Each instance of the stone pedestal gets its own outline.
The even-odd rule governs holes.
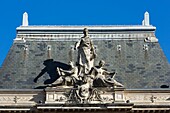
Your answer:
[[[125,103],[124,90],[126,89],[122,87],[123,88],[114,88],[114,102],[117,103]]]
[[[96,88],[96,90],[98,94],[99,95],[95,94],[92,94],[94,95],[90,97],[92,98],[90,99],[85,103],[76,103],[76,101],[74,100],[70,100],[69,95],[71,90],[73,90],[73,87],[64,86],[60,86],[62,87],[50,88],[45,89],[46,96],[46,100],[45,103],[48,104],[64,104],[68,103],[67,104],[71,103],[78,104],[98,104],[115,103],[125,103],[124,94],[124,88]]]
[[[46,100],[45,103],[47,104],[51,104],[49,103],[54,104],[63,104],[67,102],[68,101],[68,97],[67,94],[68,96],[67,92],[68,94],[72,88],[73,87],[64,86],[60,86],[62,87],[54,87],[56,88],[50,87],[45,89],[46,96]]]

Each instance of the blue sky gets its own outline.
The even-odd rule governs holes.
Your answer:
[[[138,25],[142,23],[144,11],[148,11],[150,14],[150,23],[157,27],[156,35],[163,50],[165,54],[170,62],[170,0],[1,0],[0,3],[0,66],[5,58],[11,46],[16,35],[16,27],[20,26],[22,22],[22,14],[26,11],[29,15],[29,24],[32,25]]]

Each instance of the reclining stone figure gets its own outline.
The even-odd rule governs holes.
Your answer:
[[[100,61],[98,66],[93,67],[89,73],[89,75],[93,77],[94,81],[93,79],[93,86],[96,87],[106,87],[110,86],[123,87],[123,85],[115,80],[114,78],[116,74],[116,72],[110,73],[112,72],[109,72],[105,69],[103,67],[105,64],[106,63],[102,60]]]

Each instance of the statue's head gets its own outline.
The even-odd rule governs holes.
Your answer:
[[[88,36],[88,29],[86,28],[84,28],[83,33],[85,36]]]
[[[101,67],[103,67],[105,65],[105,61],[104,60],[100,60],[99,65]]]

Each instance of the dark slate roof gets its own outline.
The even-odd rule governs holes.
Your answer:
[[[158,42],[146,42],[143,40],[147,37],[137,38],[132,40],[131,38],[121,39],[108,38],[107,37],[101,37],[100,40],[97,37],[92,39],[94,44],[96,48],[97,56],[95,64],[97,64],[101,59],[105,60],[106,64],[106,68],[110,71],[117,71],[116,80],[120,82],[128,89],[134,89],[138,88],[139,89],[160,88],[161,85],[165,85],[170,86],[170,66]],[[24,38],[26,40],[22,41],[15,40],[6,58],[0,71],[0,89],[26,89],[43,88],[44,84],[43,84],[45,80],[49,79],[49,74],[45,73],[36,83],[33,82],[34,78],[46,67],[42,64],[49,59],[53,59],[53,64],[57,65],[57,61],[59,63],[67,64],[71,60],[76,61],[77,52],[73,50],[73,46],[78,39],[70,38],[62,38],[62,40],[56,38],[56,40],[50,40],[51,34],[45,41],[41,38],[35,37],[31,39],[27,35],[34,30],[30,31],[30,30],[22,32],[22,30],[20,27],[20,32],[18,32],[17,37]],[[124,33],[136,33],[136,31],[131,30],[129,31],[124,31]],[[143,47],[144,45],[148,45],[148,50],[144,52]],[[121,51],[117,51],[117,45],[121,45]],[[141,33],[148,33],[148,31],[138,31]],[[100,30],[96,31],[98,32],[94,31],[96,33],[100,33]],[[44,30],[40,30],[39,32],[43,33]],[[151,33],[155,30],[151,29],[150,31]],[[46,48],[51,47],[50,51]],[[50,67],[51,71],[54,67]],[[23,34],[23,37],[18,35]],[[44,37],[48,37],[45,34]],[[82,33],[77,32],[81,35]]]

